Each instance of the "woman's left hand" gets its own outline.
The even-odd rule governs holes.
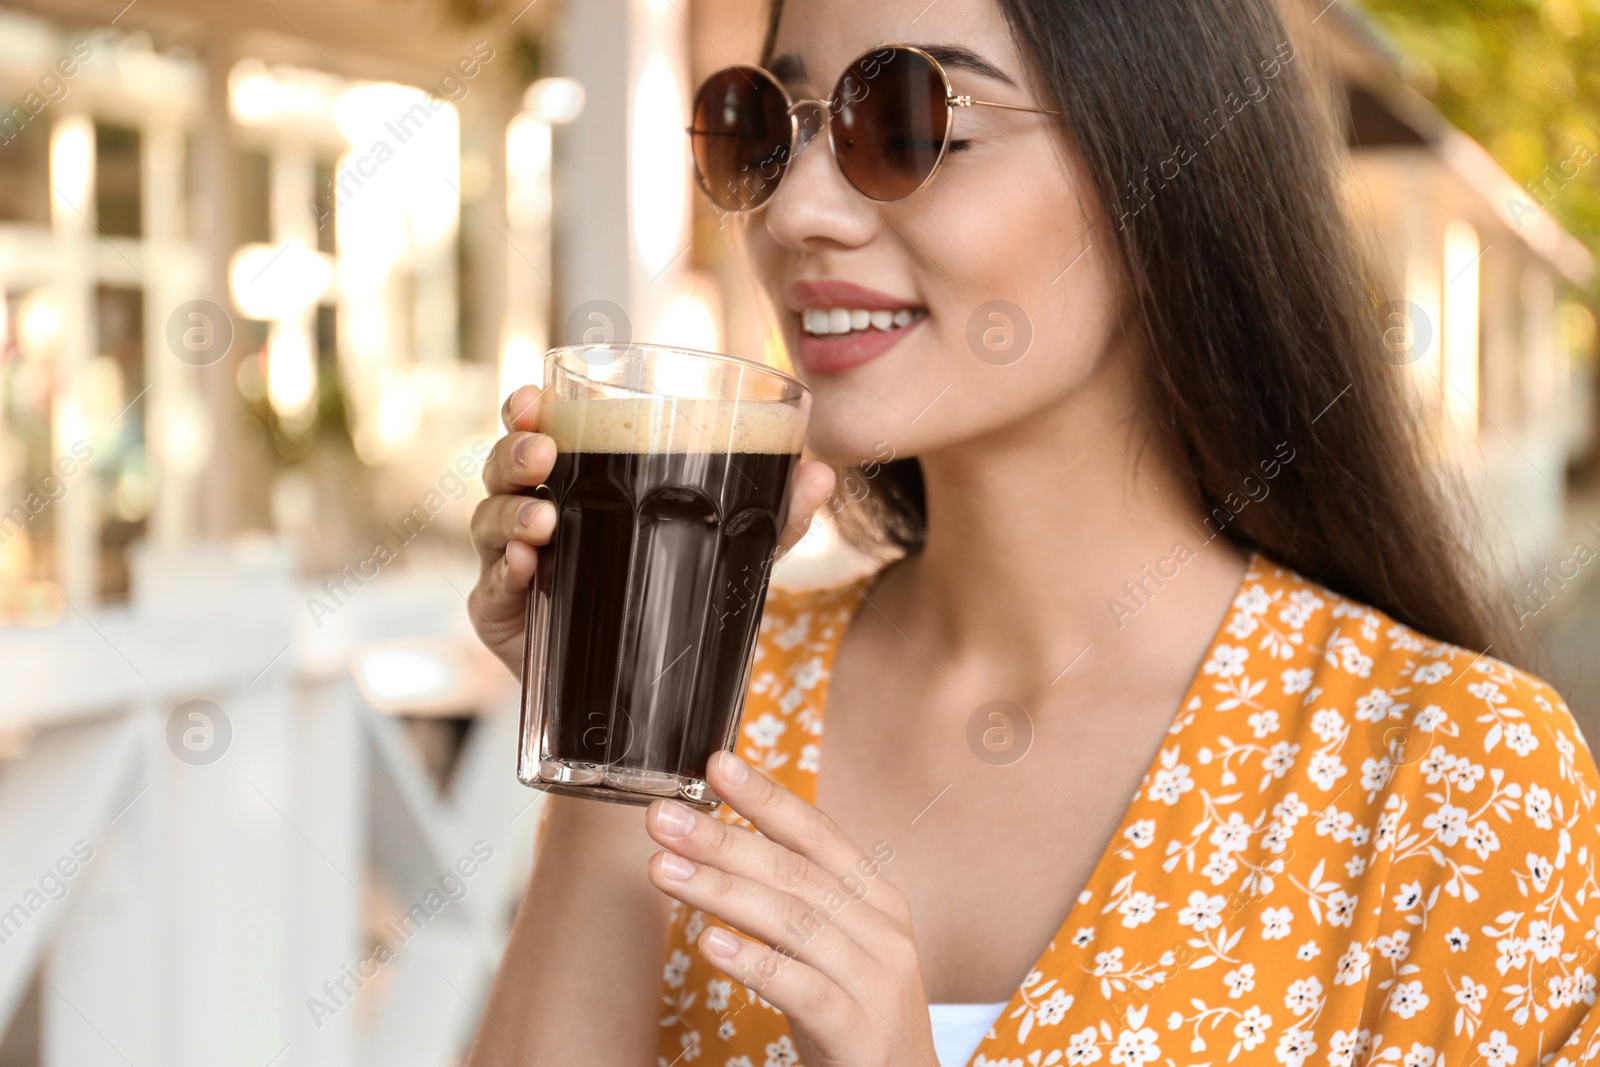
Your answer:
[[[714,792],[761,833],[715,819],[675,801],[657,800],[646,810],[649,835],[668,850],[651,857],[647,875],[659,890],[757,939],[753,942],[708,923],[697,943],[707,962],[784,1012],[806,1067],[936,1066],[928,1006],[908,901],[879,871],[895,854],[886,841],[865,852],[823,813],[733,755],[721,751],[712,758],[707,778]]]

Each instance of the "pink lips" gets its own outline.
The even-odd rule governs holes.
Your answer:
[[[838,374],[866,363],[884,354],[921,323],[920,318],[904,326],[882,331],[874,331],[831,337],[817,337],[800,330],[796,361],[807,371],[819,374]],[[801,281],[792,283],[787,295],[787,306],[797,314],[808,308],[845,308],[869,310],[921,310],[921,305],[848,282],[836,280]]]

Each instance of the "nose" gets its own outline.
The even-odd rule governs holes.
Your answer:
[[[792,109],[797,125],[796,146],[782,179],[764,211],[766,227],[775,240],[795,251],[810,251],[823,244],[854,248],[870,240],[880,222],[871,204],[847,182],[833,158],[828,139],[828,108],[823,101],[801,100]],[[812,151],[805,150],[819,140]]]

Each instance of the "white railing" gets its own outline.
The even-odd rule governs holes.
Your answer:
[[[514,779],[515,687],[504,671],[478,675],[476,716],[444,797],[427,774],[399,719],[374,707],[348,667],[363,646],[401,640],[471,658],[463,595],[472,574],[384,572],[315,625],[285,549],[269,543],[137,557],[130,605],[77,611],[49,630],[0,629],[0,733],[21,756],[0,763],[0,1032],[10,1025],[37,975],[41,1067],[280,1067],[365,1065],[440,1067],[457,1062],[473,1030],[531,859],[540,798]]]

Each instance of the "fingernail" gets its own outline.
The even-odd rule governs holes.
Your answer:
[[[730,959],[735,955],[738,949],[738,938],[729,932],[718,927],[710,927],[705,935],[706,943],[705,948],[707,953],[720,959]]]
[[[657,813],[656,826],[660,832],[673,836],[684,836],[692,831],[694,824],[693,815],[685,805],[672,800],[664,800]]]
[[[724,752],[722,758],[724,769],[724,774],[733,785],[742,785],[749,779],[749,766],[733,752]]]
[[[693,874],[695,868],[692,862],[671,852],[663,852],[662,866],[663,874],[671,880],[680,881],[685,880]]]
[[[534,435],[529,435],[517,442],[513,449],[512,458],[514,465],[520,468],[525,466],[535,439]]]
[[[530,500],[520,506],[517,513],[517,521],[519,526],[524,527],[529,526],[537,510],[538,501]]]

